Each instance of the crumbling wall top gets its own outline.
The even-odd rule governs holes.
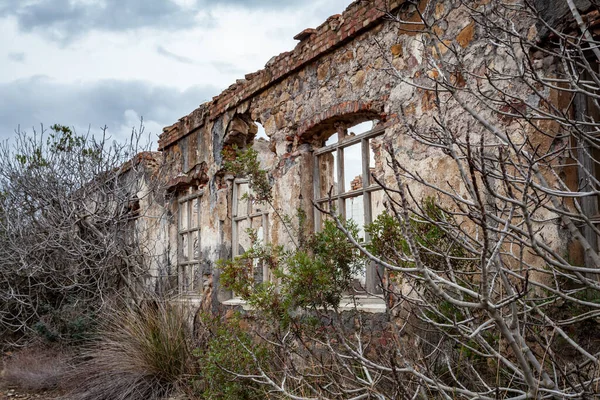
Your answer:
[[[180,119],[177,123],[163,129],[163,133],[159,139],[159,150],[163,150],[184,136],[201,127],[204,123],[206,117],[213,120],[226,111],[237,106],[244,101],[252,97],[323,55],[341,46],[354,37],[371,29],[382,21],[388,13],[398,8],[405,0],[356,0],[348,6],[344,13],[331,16],[325,22],[315,29],[306,29],[295,37],[300,41],[292,51],[282,53],[269,61],[264,69],[246,75],[244,79],[239,80],[209,102],[205,103],[190,114]]]

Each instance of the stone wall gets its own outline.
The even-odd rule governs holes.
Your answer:
[[[418,5],[398,0],[357,0],[341,14],[332,16],[317,28],[304,30],[295,37],[299,42],[294,50],[279,55],[270,60],[263,70],[246,75],[223,92],[164,130],[159,142],[168,178],[169,213],[161,225],[165,262],[172,267],[178,264],[179,235],[178,231],[179,199],[194,193],[202,192],[199,209],[200,217],[199,266],[207,301],[215,305],[227,298],[227,294],[215,289],[218,285],[217,260],[232,257],[232,225],[234,178],[223,169],[223,150],[235,145],[239,147],[253,146],[258,150],[262,165],[273,178],[274,207],[283,215],[294,215],[298,206],[308,211],[310,224],[313,220],[314,176],[314,151],[324,146],[326,140],[338,131],[364,121],[376,120],[385,131],[383,139],[376,143],[378,149],[374,167],[385,183],[393,183],[393,177],[386,164],[380,143],[387,143],[399,161],[413,170],[429,177],[434,184],[460,193],[466,191],[457,177],[457,167],[447,155],[431,146],[424,146],[406,134],[407,126],[418,123],[424,129],[435,124],[440,114],[456,132],[468,132],[475,138],[486,134],[451,96],[424,89],[435,85],[440,76],[434,65],[436,59],[461,60],[471,76],[459,72],[449,77],[458,87],[491,92],[490,83],[478,78],[495,68],[507,72],[517,66],[502,48],[491,43],[484,29],[474,22],[469,11],[455,0],[421,1]],[[285,244],[290,242],[280,220],[269,217],[265,237],[271,243]],[[476,98],[464,100],[492,122],[508,128],[512,121],[483,106]],[[509,82],[501,82],[502,88],[517,98],[526,98],[533,89]],[[566,241],[559,226],[548,226],[543,233],[561,248]],[[431,188],[416,184],[411,187],[415,196],[422,197],[433,194]],[[532,21],[516,21],[517,29],[532,29]],[[258,139],[256,123],[264,127],[268,140]],[[427,29],[420,22],[421,14],[435,22]],[[490,1],[472,2],[476,10],[485,8]],[[541,137],[540,146],[552,145]],[[353,183],[359,187],[362,181]]]

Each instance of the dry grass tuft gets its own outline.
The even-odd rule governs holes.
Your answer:
[[[5,358],[4,363],[4,369],[1,377],[3,386],[18,388],[28,391],[40,391],[57,389],[60,385],[61,381],[70,368],[69,363],[69,356],[58,350],[35,347],[31,347],[12,353]]]
[[[113,312],[100,332],[100,339],[86,351],[82,362],[69,378],[72,383],[68,399],[89,400],[150,400],[164,398],[174,391],[182,380],[191,373],[193,366],[190,348],[190,333],[187,315],[182,306],[155,301]]]

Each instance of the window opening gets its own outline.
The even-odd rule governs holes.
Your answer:
[[[256,126],[257,124],[258,130],[254,140],[261,139],[268,141],[270,140],[266,133],[266,132],[263,126],[259,122],[255,121]]]
[[[241,255],[252,246],[252,239],[249,230],[255,231],[257,241],[264,244],[268,243],[268,213],[267,204],[255,201],[253,193],[249,186],[247,179],[236,179],[234,182],[233,196],[232,241],[232,253],[234,258]],[[270,280],[271,276],[267,266],[260,264],[256,261],[253,265],[249,266],[252,270],[253,277],[257,283]]]
[[[376,121],[370,120],[372,121],[366,121],[353,126],[350,128],[348,130],[349,135],[352,136],[358,135],[372,130],[376,127],[377,121]]]
[[[201,294],[202,290],[202,273],[200,263],[200,207],[202,192],[198,191],[192,193],[190,187],[190,193],[178,200],[179,211],[178,220],[178,285],[180,294]]]
[[[315,160],[314,183],[315,202],[323,209],[329,209],[329,194],[337,212],[342,218],[355,220],[359,229],[359,239],[363,241],[370,241],[368,235],[364,230],[364,226],[371,223],[379,214],[385,210],[384,201],[384,190],[372,179],[372,174],[380,175],[383,170],[383,163],[381,159],[381,140],[384,129],[376,126],[376,121],[369,121],[359,124],[349,129],[342,127],[337,127],[337,140],[328,140],[323,148],[314,151]],[[364,268],[356,277],[357,283],[364,289],[372,293],[380,290],[377,286],[378,276],[374,267]],[[322,213],[315,212],[315,226],[318,232],[322,227]]]

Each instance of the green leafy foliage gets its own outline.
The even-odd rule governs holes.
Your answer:
[[[423,216],[412,215],[409,223],[405,224],[399,219],[387,212],[381,213],[372,224],[366,226],[365,230],[371,237],[371,242],[365,247],[377,256],[393,264],[403,267],[411,267],[413,263],[409,261],[413,257],[406,239],[406,231],[410,230],[418,248],[420,258],[426,264],[441,270],[451,267],[461,271],[466,271],[473,268],[473,261],[469,260],[466,251],[458,245],[460,241],[455,239],[446,227],[456,226],[456,222],[450,215],[437,205],[434,198],[428,197],[423,200],[421,207]]]
[[[40,318],[33,326],[34,331],[44,340],[50,342],[58,342],[71,345],[85,343],[96,338],[98,333],[97,314],[94,310],[85,308],[85,304],[77,304],[77,302],[64,303],[60,308],[57,309],[49,305],[42,306],[40,310],[41,313]]]
[[[237,315],[225,321],[218,317],[205,315],[201,317],[203,328],[208,337],[203,345],[192,350],[197,362],[199,372],[192,380],[194,396],[205,399],[244,400],[265,399],[265,394],[258,385],[250,379],[235,378],[233,374],[242,375],[252,375],[256,373],[257,365],[261,368],[270,368],[272,361],[266,346],[255,341],[249,332],[243,329],[241,320]]]
[[[402,231],[402,226],[398,220],[387,212],[383,212],[377,217],[373,223],[366,226],[365,231],[370,235],[371,239],[370,243],[366,245],[367,249],[374,254],[389,262],[394,263],[399,266],[407,266],[403,256],[409,253],[409,248]]]
[[[315,234],[309,239],[305,250],[295,252],[287,261],[287,269],[282,271],[281,279],[286,283],[288,293],[300,307],[336,307],[344,294],[351,292],[354,277],[364,267],[364,259],[358,250],[336,226],[333,222],[328,220],[324,224],[322,231]],[[345,222],[345,227],[354,238],[358,238],[358,227],[354,221],[350,220]]]
[[[225,169],[237,176],[242,176],[248,178],[249,184],[254,193],[254,201],[272,203],[273,197],[271,191],[272,185],[267,172],[260,167],[260,162],[258,158],[258,153],[253,148],[239,149],[235,147],[224,150],[225,165]]]
[[[234,260],[223,260],[220,264],[222,272],[220,279],[223,286],[231,290],[269,317],[287,325],[296,310],[319,307],[328,308],[337,307],[343,295],[351,291],[354,277],[363,267],[364,261],[360,253],[332,221],[327,220],[321,232],[309,236],[305,234],[306,211],[299,209],[296,216],[297,228],[293,228],[294,219],[288,215],[282,215],[273,209],[290,234],[295,233],[297,237],[291,237],[294,244],[293,249],[286,249],[282,246],[260,243],[257,239],[256,232],[248,231],[252,244],[251,248]],[[242,150],[234,148],[224,152],[225,168],[232,173],[247,178],[255,200],[272,204],[271,183],[267,172],[261,168],[257,152],[251,148]],[[253,269],[266,265],[278,282],[276,286],[270,282],[255,282]],[[358,237],[358,228],[353,221],[346,221],[346,228],[354,237]]]
[[[343,233],[335,225],[333,221],[326,221],[322,231],[307,238],[303,247],[285,251],[282,246],[264,245],[257,242],[245,253],[234,260],[221,261],[221,282],[225,287],[233,291],[268,318],[286,325],[290,323],[297,310],[320,308],[337,308],[342,297],[353,290],[354,276],[363,268],[364,258]],[[255,265],[262,265],[266,263],[277,280],[277,285],[271,282],[254,282],[252,271]],[[358,237],[358,229],[354,221],[347,221],[344,226],[354,237]]]
[[[50,167],[55,164],[54,160],[58,157],[66,155],[70,157],[76,155],[80,163],[84,163],[86,158],[95,159],[99,159],[101,155],[102,149],[98,144],[84,136],[78,135],[70,128],[59,124],[55,124],[50,127],[51,132],[48,135],[45,142],[41,141],[28,143],[31,147],[25,148],[23,153],[18,153],[14,155],[17,162],[24,168],[31,169]]]

